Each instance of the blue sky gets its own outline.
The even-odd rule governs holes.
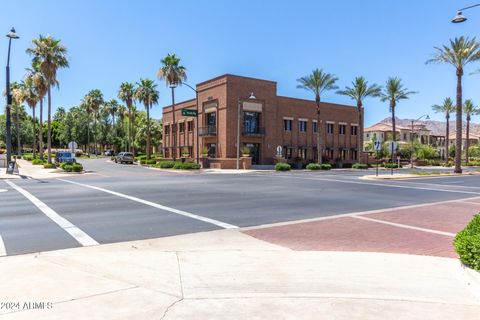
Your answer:
[[[447,43],[449,38],[462,35],[473,37],[480,34],[480,7],[464,12],[469,19],[466,23],[456,25],[449,22],[457,9],[473,3],[469,1],[437,0],[408,0],[396,1],[374,0],[310,0],[285,1],[279,0],[249,1],[245,0],[173,1],[147,0],[16,0],[3,2],[0,14],[0,32],[7,33],[13,25],[22,38],[14,42],[11,62],[12,80],[22,79],[31,58],[24,51],[38,34],[49,34],[62,40],[69,50],[70,68],[59,71],[60,90],[53,92],[53,108],[75,106],[89,89],[100,88],[107,99],[115,97],[119,84],[123,81],[137,82],[140,78],[155,78],[161,59],[168,53],[177,53],[187,70],[191,85],[225,73],[230,73],[278,81],[278,95],[283,95],[311,99],[309,92],[296,89],[296,79],[309,73],[317,67],[338,76],[340,87],[347,85],[358,75],[363,75],[371,82],[383,84],[389,76],[400,76],[408,88],[420,92],[409,100],[400,102],[397,111],[399,117],[417,117],[428,112],[433,119],[441,120],[443,116],[432,114],[430,105],[441,102],[446,96],[455,97],[455,73],[452,67],[444,65],[425,65],[435,46]],[[465,97],[470,98],[480,104],[480,75],[471,76],[467,73],[480,67],[478,63],[467,68],[464,84]],[[371,124],[389,115],[388,105],[374,99],[366,101],[366,125]],[[152,111],[153,117],[161,117],[161,107],[169,103],[171,98],[163,83],[159,82],[160,102]],[[348,98],[329,92],[322,97],[323,101],[352,104]],[[194,98],[193,92],[184,86],[175,92],[179,100]],[[8,40],[2,36],[0,44],[0,62],[5,63]],[[0,86],[4,87],[4,66],[0,70]]]

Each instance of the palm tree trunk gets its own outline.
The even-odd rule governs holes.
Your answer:
[[[34,105],[32,109],[33,113],[33,157],[35,160],[36,156],[36,150],[37,146],[36,139],[36,118],[35,111],[36,105]]]
[[[469,160],[468,156],[469,148],[469,138],[470,120],[470,116],[468,113],[466,120],[467,120],[466,127],[466,145],[465,143],[466,151],[465,149],[466,164],[468,165]]]
[[[455,166],[454,173],[462,173],[461,165],[462,145],[462,81],[463,69],[457,69],[457,84],[456,107],[456,132],[455,155]]]
[[[43,160],[43,96],[40,100],[40,108],[39,131],[39,147],[40,159]]]
[[[128,129],[127,135],[128,133],[128,151],[132,152],[131,135],[132,118],[131,113],[131,106],[127,106],[128,108],[128,124],[127,131]]]
[[[392,131],[393,129],[392,136],[392,141],[395,142],[396,140],[396,128],[395,109],[395,103],[392,102],[390,108],[391,106],[392,120]],[[391,162],[394,163],[395,156],[396,150],[390,150],[391,154]]]
[[[90,154],[90,114],[91,113],[87,112],[87,146],[86,150],[87,154]]]
[[[173,161],[176,161],[177,147],[177,126],[175,120],[175,107],[174,92],[174,88],[173,86],[171,87],[172,93],[172,116],[173,122],[172,126],[173,142],[173,153],[172,151],[173,157]]]
[[[51,154],[51,87],[49,84],[48,89],[48,111],[47,130],[47,153],[48,151],[47,160],[50,165],[52,163]]]
[[[445,148],[446,154],[445,156],[447,164],[449,160],[449,116],[447,113],[446,120],[446,144]]]
[[[364,110],[363,109],[362,103],[363,102],[359,101],[357,106],[358,108],[359,121],[357,133],[357,148],[358,152],[357,159],[358,157],[358,162],[363,162],[363,143],[364,145],[363,135],[364,119],[363,114]]]
[[[316,140],[317,154],[317,162],[320,164],[322,164],[322,153],[320,141],[320,108],[318,103],[317,106],[317,130],[316,134],[317,142]]]
[[[150,117],[149,115],[150,103],[148,103],[146,104],[147,118],[147,132],[146,151],[146,159],[149,160],[150,160],[150,152],[151,154],[150,147],[151,142],[150,129]]]
[[[16,129],[17,151],[17,155],[20,155],[21,153],[20,133],[20,119],[19,115],[20,109],[20,105],[17,105],[16,112]]]
[[[97,154],[97,142],[96,138],[97,130],[97,115],[95,110],[94,112],[94,127],[93,131],[94,145],[94,149],[95,157]]]

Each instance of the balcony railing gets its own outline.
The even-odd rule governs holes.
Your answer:
[[[265,128],[263,127],[256,127],[254,128],[244,128],[243,131],[243,135],[248,136],[261,136],[265,135]]]
[[[210,126],[203,127],[199,127],[199,135],[202,136],[216,136],[217,132],[216,131],[216,126],[214,125],[208,125]]]

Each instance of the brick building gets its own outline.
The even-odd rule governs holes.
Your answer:
[[[175,151],[177,158],[187,155],[194,158],[198,146],[200,153],[208,149],[208,157],[211,163],[220,163],[217,167],[228,168],[233,167],[237,156],[237,131],[238,109],[240,105],[240,147],[246,146],[250,149],[252,164],[273,164],[278,146],[282,147],[283,156],[290,162],[304,163],[316,161],[316,129],[320,129],[324,162],[350,164],[358,161],[357,135],[359,131],[358,126],[358,113],[356,107],[321,102],[320,126],[316,122],[316,106],[314,101],[278,96],[276,82],[227,74],[197,84],[199,112],[199,146],[196,145],[196,116],[182,116],[182,109],[196,110],[197,104],[195,99],[189,100],[175,104],[175,118],[177,130],[177,149],[173,150],[172,106],[163,107],[163,119],[164,129],[163,142],[165,157],[171,159]],[[254,98],[250,99],[252,93]]]

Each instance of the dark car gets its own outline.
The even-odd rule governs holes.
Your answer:
[[[126,163],[133,164],[134,160],[134,157],[132,153],[128,152],[120,152],[115,158],[115,163]]]
[[[70,152],[57,152],[55,156],[55,162],[58,163],[67,162],[74,163],[76,162],[75,155],[74,153]]]
[[[105,151],[104,154],[106,156],[113,156],[115,155],[113,150],[111,149],[109,149]]]

